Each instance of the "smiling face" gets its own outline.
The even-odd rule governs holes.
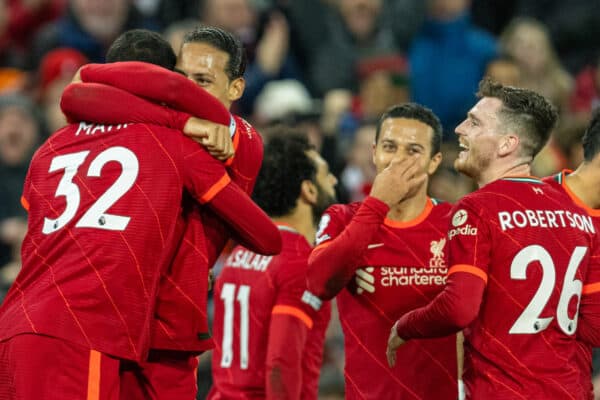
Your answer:
[[[502,101],[496,98],[484,97],[468,112],[467,117],[455,130],[458,137],[459,144],[462,150],[455,161],[454,166],[456,170],[472,178],[477,181],[489,168],[498,155],[498,151],[502,135],[499,134],[500,128],[500,124],[498,113],[502,107]]]
[[[405,158],[414,155],[421,155],[418,161],[422,170],[429,175],[433,174],[441,161],[441,153],[431,154],[433,129],[428,125],[418,120],[406,118],[397,118],[388,118],[382,123],[378,140],[374,147],[373,160],[378,173],[384,170],[394,158]]]

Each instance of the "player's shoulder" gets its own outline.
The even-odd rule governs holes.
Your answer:
[[[262,143],[262,138],[257,129],[245,119],[239,116],[232,114],[233,118],[233,122],[235,123],[235,127],[234,127],[236,134],[240,134],[239,140],[242,141],[252,140],[256,140],[260,143]]]
[[[327,208],[324,214],[326,214],[333,218],[337,219],[341,221],[349,221],[356,213],[362,204],[362,202],[355,202],[347,204],[335,204]]]

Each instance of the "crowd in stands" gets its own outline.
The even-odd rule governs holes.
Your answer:
[[[27,229],[26,215],[20,204],[20,195],[30,159],[39,144],[51,133],[67,123],[59,108],[62,91],[82,64],[104,62],[105,50],[120,33],[133,28],[145,28],[163,33],[178,53],[184,33],[201,24],[218,26],[236,34],[246,47],[248,59],[245,96],[234,105],[233,111],[252,122],[259,131],[273,124],[283,122],[304,128],[339,180],[339,198],[344,202],[359,201],[368,193],[376,171],[368,155],[374,139],[377,118],[392,104],[413,100],[432,109],[444,125],[443,163],[431,182],[430,195],[452,202],[475,188],[469,180],[454,171],[453,161],[458,150],[454,130],[476,100],[477,84],[485,74],[502,83],[532,89],[546,96],[560,110],[560,122],[550,142],[534,162],[535,175],[543,176],[578,165],[582,159],[580,138],[593,110],[600,103],[600,4],[594,0],[424,0],[0,0],[0,300],[20,269],[20,243]],[[322,395],[334,398],[343,390],[343,345],[339,325],[331,324],[322,376]]]

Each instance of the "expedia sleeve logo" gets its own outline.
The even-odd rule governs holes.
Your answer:
[[[451,241],[453,237],[457,235],[473,236],[477,235],[477,228],[473,227],[469,224],[464,225],[468,219],[468,215],[467,211],[463,209],[458,209],[460,210],[456,211],[452,218],[452,224],[454,228],[448,231],[448,236]]]

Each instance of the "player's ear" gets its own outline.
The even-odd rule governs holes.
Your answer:
[[[245,89],[245,79],[242,77],[234,79],[229,85],[228,92],[228,99],[232,102],[236,101],[237,100],[242,97],[243,94]]]
[[[500,139],[498,151],[499,156],[502,157],[506,156],[518,150],[520,143],[520,139],[517,135],[510,133],[502,136]]]
[[[307,203],[312,204],[316,204],[318,194],[316,185],[312,181],[308,180],[303,180],[301,186],[300,197]]]
[[[430,160],[428,166],[428,170],[427,172],[429,176],[433,175],[441,163],[442,159],[442,153],[438,151]]]

